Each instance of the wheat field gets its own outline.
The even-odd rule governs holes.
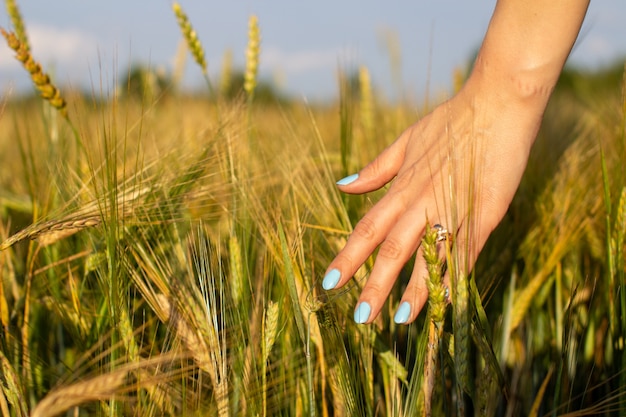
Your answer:
[[[251,16],[246,68],[239,72],[226,65],[217,78],[208,73],[201,41],[193,29],[193,19],[175,2],[171,16],[206,82],[206,90],[190,96],[177,91],[175,76],[158,81],[150,70],[131,74],[113,91],[72,92],[54,84],[28,47],[28,27],[14,1],[5,1],[12,25],[1,32],[33,81],[35,93],[24,97],[4,94],[0,102],[0,367],[0,415],[5,416],[105,415],[310,416],[412,416],[623,415],[626,411],[626,261],[626,74],[623,63],[595,74],[566,69],[552,98],[520,188],[501,225],[493,233],[470,276],[456,275],[458,303],[437,305],[439,259],[430,259],[431,305],[411,326],[396,325],[392,320],[413,265],[407,264],[380,316],[371,326],[354,324],[353,307],[374,260],[370,259],[345,288],[328,292],[320,287],[324,271],[361,217],[385,191],[355,197],[339,194],[334,181],[364,166],[411,124],[429,112],[428,100],[389,102],[375,92],[365,67],[356,72],[340,71],[337,102],[315,105],[276,96],[256,75],[264,54],[258,42],[263,23]],[[434,244],[433,229],[424,237],[424,245]]]

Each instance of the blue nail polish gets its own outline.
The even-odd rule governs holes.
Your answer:
[[[336,269],[332,269],[325,275],[322,283],[322,287],[326,290],[330,290],[335,288],[337,285],[339,281],[341,276],[340,271]]]
[[[366,302],[361,302],[358,306],[354,313],[354,321],[359,324],[362,324],[367,322],[369,318],[371,312],[371,308],[369,304]]]
[[[336,182],[337,185],[348,185],[354,182],[355,181],[359,178],[359,174],[354,174],[349,176],[348,176]]]
[[[397,311],[394,317],[394,319],[395,323],[399,324],[403,324],[407,322],[409,318],[411,310],[411,307],[409,303],[405,301],[406,302],[402,302]]]

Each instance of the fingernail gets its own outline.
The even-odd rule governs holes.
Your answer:
[[[406,302],[402,302],[397,311],[394,317],[394,319],[395,323],[399,324],[403,324],[407,322],[409,318],[411,310],[411,307],[409,303],[405,301]]]
[[[346,177],[336,182],[337,185],[348,185],[352,183],[358,179],[359,178],[359,174],[353,174],[351,175]]]
[[[330,290],[336,287],[339,281],[341,276],[340,271],[336,269],[332,269],[325,275],[322,283],[322,287],[326,290]]]
[[[369,318],[371,312],[371,308],[369,304],[366,302],[361,302],[357,308],[354,313],[354,321],[359,324],[361,324],[366,323]]]

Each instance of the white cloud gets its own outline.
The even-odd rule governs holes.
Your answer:
[[[70,29],[59,28],[37,24],[30,24],[27,29],[32,51],[37,61],[45,65],[51,63],[68,68],[75,66],[83,70],[86,66],[88,57],[93,57],[97,52],[97,43],[95,37],[75,29]],[[0,42],[0,69],[15,69],[19,64],[13,57],[14,53],[6,46],[6,42]]]
[[[339,48],[320,50],[306,50],[294,52],[286,52],[275,46],[269,46],[261,49],[261,65],[275,70],[279,69],[280,71],[290,75],[296,75],[320,70],[336,68],[340,58],[347,54]]]

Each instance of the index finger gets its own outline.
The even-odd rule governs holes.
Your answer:
[[[329,290],[345,284],[355,273],[387,236],[402,214],[406,211],[409,204],[414,197],[407,189],[406,184],[410,182],[415,169],[411,168],[398,177],[397,182],[393,184],[388,192],[356,225],[345,246],[337,255],[327,269],[322,285],[324,289]]]

